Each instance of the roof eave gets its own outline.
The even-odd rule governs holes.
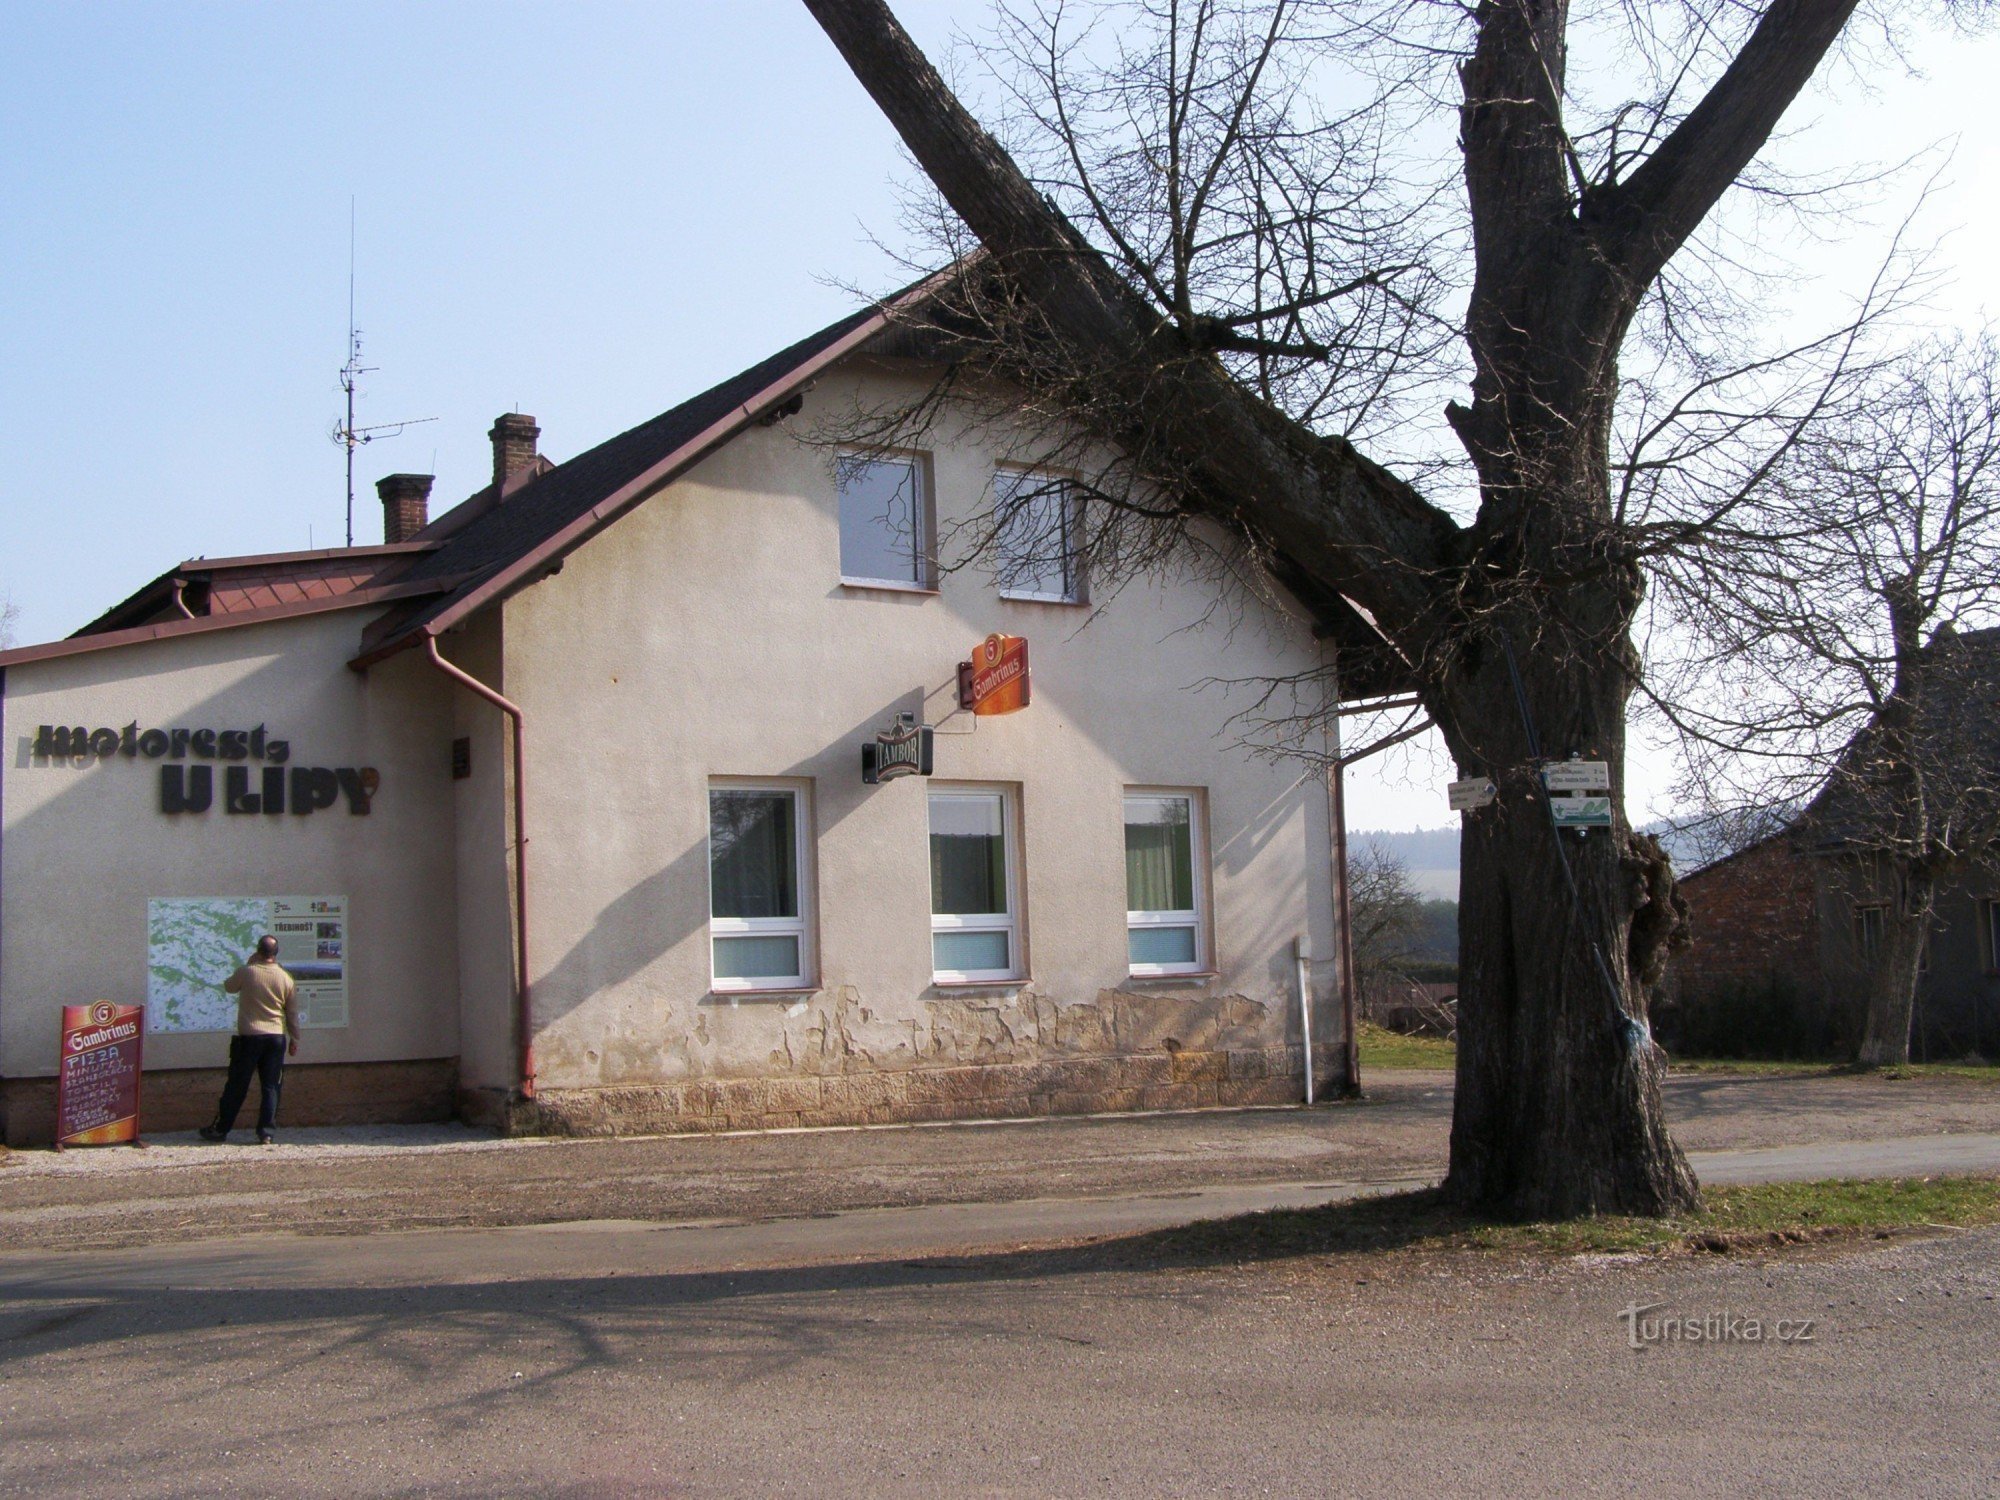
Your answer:
[[[463,583],[463,579],[446,578],[360,590],[251,610],[178,619],[88,635],[77,635],[54,641],[0,651],[0,669],[54,659],[341,610],[373,606],[446,591]]]

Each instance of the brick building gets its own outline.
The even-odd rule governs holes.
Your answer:
[[[1705,1009],[1704,1029],[1727,1035],[1719,1009],[1737,1011],[1744,1029],[1775,1045],[1782,1031],[1818,1041],[1806,1050],[1840,1050],[1858,1040],[1868,971],[1894,887],[1877,832],[1884,815],[1874,796],[1866,731],[1845,753],[1826,787],[1790,826],[1683,878],[1679,888],[1689,907],[1693,943],[1673,960],[1661,1025],[1667,1040]],[[1938,889],[1911,1027],[1913,1055],[1947,1057],[2000,1054],[2000,865],[1990,856],[1965,864]],[[2000,629],[1942,634],[1928,647],[1931,694],[1920,719],[1920,743],[1931,783],[1931,817],[1973,826],[1992,815],[1993,778],[1980,776],[1978,767],[2000,765],[1992,708],[2000,678]]]

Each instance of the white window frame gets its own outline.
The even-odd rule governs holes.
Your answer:
[[[930,810],[935,799],[944,798],[989,801],[997,797],[1000,801],[1007,913],[962,915],[931,913],[933,983],[944,984],[1008,983],[1021,981],[1025,974],[1022,913],[1020,904],[1018,799],[1015,788],[1006,784],[934,783],[928,789],[926,808],[926,904],[930,887]],[[1011,963],[1007,969],[969,970],[945,970],[936,968],[935,936],[942,933],[997,932],[1006,932]]]
[[[836,541],[840,583],[846,587],[934,594],[938,592],[935,547],[936,521],[930,455],[922,450],[893,449],[877,451],[838,451],[835,460]],[[912,577],[901,579],[847,574],[844,564],[844,497],[840,480],[840,465],[852,463],[907,463],[911,468],[915,490],[912,545],[914,550]]]
[[[1009,587],[1000,581],[998,590],[1003,600],[1078,605],[1088,604],[1088,584],[1080,552],[1083,499],[1082,490],[1073,476],[1019,465],[1002,465],[996,468],[992,485],[995,569],[996,581],[1005,579],[1008,568],[1003,546],[1001,481],[1006,476],[1062,485],[1064,492],[1064,571],[1069,583],[1066,592],[1056,593]]]
[[[816,989],[816,944],[814,940],[814,874],[811,862],[811,831],[812,807],[809,783],[711,777],[707,783],[709,830],[704,839],[708,861],[710,908],[709,926],[711,991],[717,994],[735,994]],[[793,801],[794,863],[797,914],[793,917],[740,918],[715,916],[713,877],[714,866],[712,797],[716,792],[757,793],[789,796]],[[797,936],[800,973],[788,976],[722,977],[715,974],[715,939],[748,936]]]
[[[1178,799],[1187,802],[1189,815],[1191,893],[1195,907],[1185,911],[1127,911],[1127,965],[1131,977],[1158,977],[1211,973],[1211,945],[1208,931],[1207,900],[1208,869],[1206,852],[1205,799],[1200,788],[1126,787],[1121,802],[1121,830],[1129,824],[1129,803],[1138,799]],[[1130,938],[1135,929],[1190,929],[1194,937],[1194,958],[1189,962],[1173,964],[1136,963],[1131,960]]]

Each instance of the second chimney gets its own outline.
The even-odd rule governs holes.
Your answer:
[[[490,431],[494,462],[494,484],[496,496],[503,495],[513,482],[533,468],[537,459],[537,442],[540,430],[532,416],[518,413],[500,415]]]
[[[428,523],[428,502],[434,476],[417,474],[398,473],[382,477],[376,485],[384,513],[384,542],[394,544],[412,540]]]

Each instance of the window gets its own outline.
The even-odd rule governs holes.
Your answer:
[[[1010,793],[997,790],[933,791],[929,798],[929,823],[934,974],[940,981],[1010,980],[1021,975]]]
[[[711,787],[709,846],[713,988],[718,991],[806,987],[810,970],[804,875],[806,810],[801,792],[792,788],[730,785]]]
[[[1201,841],[1194,795],[1186,793],[1127,794],[1124,804],[1129,969],[1135,976],[1202,972],[1206,959],[1198,872],[1201,862]]]
[[[836,479],[839,492],[841,576],[844,583],[918,589],[931,588],[929,506],[924,463],[916,456],[867,457],[845,454],[836,460]]]
[[[1886,906],[1878,905],[1856,906],[1854,913],[1854,940],[1857,951],[1864,960],[1872,960],[1880,949],[1883,935]]]
[[[1004,468],[994,475],[994,496],[998,586],[1003,597],[1080,604],[1085,598],[1080,560],[1081,499],[1074,484],[1066,478]]]

